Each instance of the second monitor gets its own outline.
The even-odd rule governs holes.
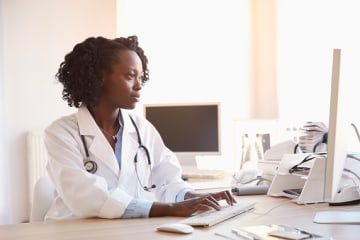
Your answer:
[[[167,104],[144,104],[144,112],[145,116],[155,127],[159,132],[166,146],[176,154],[182,166],[196,166],[196,156],[221,155],[221,141],[220,135],[221,131],[220,120],[220,103],[169,103]]]

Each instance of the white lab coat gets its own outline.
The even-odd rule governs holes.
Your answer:
[[[133,198],[145,198],[146,193],[140,185],[147,186],[151,185],[149,166],[146,158],[139,156],[137,166],[140,184],[135,171],[134,157],[138,149],[138,140],[135,128],[131,122],[127,111],[122,110],[124,122],[121,171],[113,150],[86,107],[81,106],[77,113],[60,118],[51,124],[45,131],[45,142],[49,155],[47,169],[56,189],[56,197],[45,218],[46,220],[55,219],[96,217],[109,218],[119,218]],[[166,147],[157,131],[145,118],[131,114],[139,130],[142,142],[149,150],[151,161],[152,183],[156,185],[154,192],[157,200],[165,202],[174,202],[177,194],[185,188],[189,188],[188,184],[181,179],[181,168],[175,155]],[[98,164],[98,170],[93,174],[86,171],[83,164],[85,156],[85,150],[80,135],[84,135],[90,158]]]

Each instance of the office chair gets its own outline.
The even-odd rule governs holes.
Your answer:
[[[49,177],[50,176],[41,176],[36,182],[34,187],[32,203],[30,215],[30,222],[40,221],[44,221],[44,218],[47,212],[51,205],[54,198],[54,192],[55,190],[53,185]]]

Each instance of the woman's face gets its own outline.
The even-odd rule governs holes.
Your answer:
[[[128,50],[122,50],[118,52],[119,61],[112,66],[112,73],[103,73],[103,79],[102,77],[103,84],[99,100],[105,100],[109,104],[116,108],[133,109],[139,100],[140,96],[140,91],[142,88],[141,83],[141,79],[143,72],[142,67],[142,63],[140,58],[135,51]]]

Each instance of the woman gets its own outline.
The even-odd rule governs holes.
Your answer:
[[[112,218],[129,218],[171,216],[189,216],[196,212],[212,209],[221,209],[218,201],[224,199],[231,205],[236,202],[228,190],[210,194],[201,194],[194,192],[188,184],[181,179],[181,169],[177,158],[164,144],[158,132],[146,119],[131,112],[139,100],[142,87],[149,78],[147,66],[148,61],[135,36],[126,38],[108,39],[101,37],[91,37],[76,45],[61,64],[56,77],[63,86],[63,99],[67,101],[69,106],[79,108],[76,113],[61,118],[52,123],[45,131],[45,142],[49,154],[48,171],[56,189],[56,197],[45,219],[83,218],[91,217]],[[146,199],[147,191],[154,191],[157,201]]]

